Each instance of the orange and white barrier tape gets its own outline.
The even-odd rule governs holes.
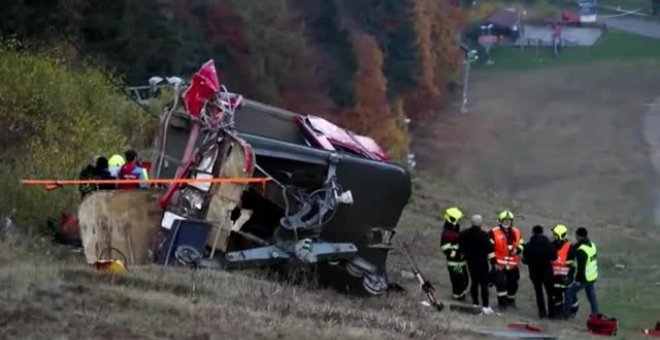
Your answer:
[[[171,184],[178,183],[182,184],[205,183],[219,184],[220,183],[246,184],[251,183],[258,183],[264,185],[269,181],[273,179],[269,177],[264,178],[204,178],[194,179],[190,178],[170,179],[119,179],[75,180],[48,180],[26,179],[20,180],[21,184],[26,185],[40,185],[45,186],[47,190],[52,190],[65,185],[103,184]]]

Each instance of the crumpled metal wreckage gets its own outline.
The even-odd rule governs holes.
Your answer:
[[[147,191],[127,190],[96,192],[83,199],[78,212],[85,254],[89,264],[102,259],[98,255],[109,246],[125,254],[130,265],[152,262],[164,264],[181,264],[229,270],[254,267],[313,266],[319,282],[354,292],[378,296],[388,290],[386,264],[396,226],[411,195],[411,177],[407,169],[390,161],[385,153],[372,138],[358,135],[317,116],[294,113],[246,99],[229,91],[219,83],[212,59],[192,76],[189,86],[176,86],[173,100],[163,111],[150,178],[191,179],[188,183],[172,183],[166,186],[153,186]],[[218,183],[203,180],[216,178],[237,179]],[[240,181],[247,178],[264,180],[259,182]]]

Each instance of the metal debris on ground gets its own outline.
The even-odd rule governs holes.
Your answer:
[[[482,331],[477,331],[478,333],[493,337],[497,337],[515,339],[559,339],[556,335],[545,333],[526,332],[522,331],[508,330],[480,330]]]
[[[434,293],[435,289],[427,279],[423,275],[417,266],[415,262],[410,254],[406,243],[402,241],[399,250],[401,251],[408,261],[412,271],[417,279],[423,292],[427,295],[428,301],[421,302],[424,306],[431,307],[441,312],[444,308],[444,304],[436,300]]]

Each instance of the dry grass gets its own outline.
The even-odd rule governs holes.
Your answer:
[[[418,304],[423,299],[414,282],[404,281],[399,276],[400,270],[407,267],[399,254],[393,254],[389,265],[391,279],[400,282],[410,292],[369,299],[355,299],[330,291],[290,285],[267,280],[257,273],[193,272],[189,270],[152,266],[132,267],[127,275],[115,277],[100,274],[84,267],[82,256],[54,250],[43,252],[46,244],[36,244],[29,247],[9,248],[0,246],[0,299],[0,337],[18,337],[40,339],[62,338],[147,339],[169,338],[198,339],[246,338],[385,339],[417,338],[422,339],[467,339],[484,338],[474,331],[501,328],[510,321],[535,321],[529,288],[523,278],[519,313],[508,313],[501,317],[475,316],[450,312],[434,313]],[[465,212],[492,210],[498,205],[497,201],[422,175],[415,185],[414,198],[402,221],[400,237],[410,243],[420,266],[436,286],[439,298],[445,300],[449,297],[449,287],[439,246],[438,223],[430,211],[437,211],[452,201],[444,198],[461,196]],[[560,325],[544,322],[539,324],[550,331],[572,338],[584,338],[579,321]],[[543,217],[526,215],[534,219]]]
[[[461,338],[475,338],[463,330],[464,326],[449,320],[449,315],[427,313],[414,301],[401,296],[392,296],[379,299],[351,299],[332,292],[282,284],[247,275],[205,271],[194,273],[188,270],[147,266],[131,268],[130,274],[113,278],[71,263],[72,258],[56,261],[42,257],[16,258],[24,251],[19,249],[15,255],[4,254],[5,265],[0,270],[0,281],[3,303],[0,307],[0,334],[7,337],[38,338],[51,339],[55,335],[65,338],[176,338],[195,339],[246,338],[344,338],[349,339],[446,338],[448,334]]]
[[[3,303],[0,307],[0,336],[51,339],[55,335],[61,338],[150,338],[220,339],[230,337],[251,338],[395,339],[408,338],[431,339],[462,339],[483,338],[474,331],[502,327],[511,321],[532,321],[533,308],[528,290],[523,281],[521,311],[501,317],[474,316],[445,311],[441,313],[431,312],[418,304],[423,298],[413,282],[404,282],[397,274],[406,267],[400,254],[392,254],[390,266],[391,279],[402,283],[410,292],[371,299],[354,299],[329,291],[289,285],[266,280],[256,273],[193,272],[188,270],[150,266],[129,268],[130,274],[113,278],[85,268],[81,256],[54,251],[44,253],[36,249],[48,249],[44,244],[14,249],[0,248],[0,292]],[[429,211],[437,211],[448,202],[443,197],[463,194],[466,212],[489,209],[497,204],[486,198],[475,196],[469,192],[423,176],[415,186],[414,200],[403,218],[401,237],[414,246],[414,255],[423,269],[436,286],[439,298],[446,299],[449,294],[448,284],[438,245],[437,223]],[[547,329],[571,337],[577,336],[581,325],[573,323],[559,327],[550,323],[540,323]]]

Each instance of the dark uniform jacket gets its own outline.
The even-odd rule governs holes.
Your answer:
[[[441,236],[441,248],[447,259],[448,265],[456,264],[459,262],[465,262],[465,255],[463,251],[460,247],[458,242],[460,225],[454,226],[445,222]]]
[[[108,180],[115,179],[107,170],[103,169],[98,169],[96,166],[89,165],[81,171],[79,175],[79,179],[84,180]],[[107,184],[83,184],[79,186],[79,191],[83,197],[92,192],[98,190],[114,190],[117,186],[114,184]]]
[[[489,261],[488,256],[492,251],[492,243],[491,243],[487,232],[478,227],[471,227],[459,233],[459,247],[464,252],[469,268],[478,268],[479,270],[488,271]]]
[[[557,257],[557,253],[556,249],[550,240],[545,235],[539,234],[541,235],[533,235],[524,247],[522,261],[523,263],[529,266],[530,279],[535,280],[540,280],[544,278],[550,278],[553,276],[552,263]]]

